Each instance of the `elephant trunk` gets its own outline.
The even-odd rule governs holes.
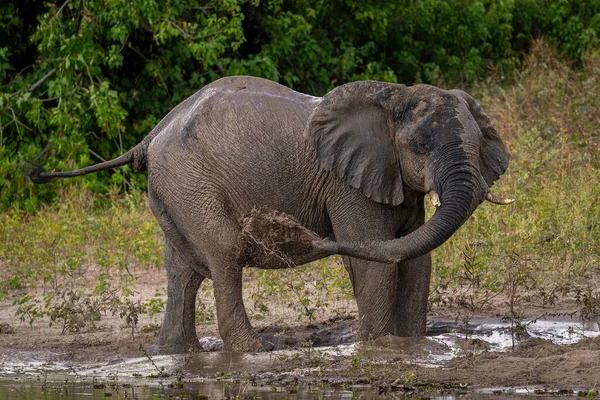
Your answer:
[[[337,242],[329,241],[315,242],[315,246],[331,253],[340,254],[372,261],[388,263],[396,263],[415,258],[428,253],[442,244],[451,237],[470,216],[479,204],[484,200],[489,189],[474,164],[466,161],[461,163],[445,163],[441,160],[435,171],[447,171],[438,175],[438,179],[434,179],[434,190],[439,193],[441,205],[437,209],[433,216],[423,225],[408,235],[390,241],[356,242]]]

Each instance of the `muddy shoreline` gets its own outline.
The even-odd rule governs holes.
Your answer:
[[[190,383],[208,380],[233,382],[244,381],[253,385],[283,388],[295,385],[326,385],[331,388],[348,388],[358,384],[363,390],[415,392],[426,390],[504,390],[508,388],[573,395],[593,388],[600,379],[600,334],[589,324],[587,332],[577,320],[545,320],[546,324],[559,324],[564,333],[549,333],[547,338],[536,337],[532,334],[519,340],[514,350],[494,346],[494,338],[509,334],[498,327],[481,329],[485,322],[498,321],[489,316],[479,316],[473,319],[468,335],[461,326],[450,320],[438,317],[430,320],[428,336],[423,338],[386,337],[363,343],[353,343],[352,332],[356,327],[356,320],[351,318],[296,326],[285,334],[279,326],[258,328],[262,338],[279,339],[276,351],[261,353],[231,353],[218,350],[185,355],[156,355],[156,332],[139,332],[133,338],[126,327],[113,326],[91,333],[52,335],[45,329],[20,325],[16,333],[0,335],[0,379],[36,379],[52,377],[74,381],[90,380],[101,382],[117,379],[122,384],[169,384],[178,380]],[[573,326],[572,336],[582,336],[572,344],[552,343],[564,335],[568,326]],[[205,342],[219,343],[217,335],[204,337]]]
[[[268,304],[270,312],[265,316],[251,318],[254,327],[261,337],[275,345],[275,351],[262,353],[229,353],[223,351],[214,319],[196,325],[201,347],[206,351],[195,354],[166,356],[157,354],[158,331],[162,315],[141,314],[134,332],[119,316],[105,315],[92,328],[80,333],[63,333],[60,325],[49,326],[48,317],[31,325],[17,321],[16,307],[9,298],[0,302],[0,323],[9,324],[13,333],[0,333],[0,379],[6,382],[42,381],[51,377],[74,382],[98,382],[105,384],[116,380],[121,385],[157,385],[166,387],[179,380],[189,386],[205,382],[226,382],[231,386],[241,382],[256,387],[296,390],[299,385],[358,390],[368,393],[398,393],[419,395],[424,391],[503,391],[510,393],[520,390],[530,394],[536,391],[573,395],[594,388],[600,380],[600,335],[597,318],[582,324],[575,299],[564,298],[549,308],[522,301],[519,321],[507,321],[506,299],[499,296],[486,308],[466,316],[462,310],[434,303],[428,316],[428,335],[421,338],[386,337],[356,344],[353,338],[358,326],[356,306],[352,300],[328,298],[328,307],[322,309],[314,322],[298,316],[298,312],[283,302]],[[165,281],[161,273],[141,275],[136,281],[136,293],[142,298],[153,298]],[[199,295],[207,310],[214,306],[211,290],[204,290]],[[516,332],[515,322],[524,330],[515,339],[514,352],[512,348],[512,333]],[[251,292],[245,292],[245,302],[252,307]],[[90,287],[89,283],[83,282],[79,287]]]

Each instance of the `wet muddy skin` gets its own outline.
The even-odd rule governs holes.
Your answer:
[[[579,390],[585,395],[590,387],[573,385],[567,389],[532,384],[515,388],[492,387],[486,388],[463,385],[459,381],[428,378],[427,372],[443,371],[456,362],[464,364],[466,369],[470,358],[483,353],[482,360],[493,359],[493,354],[506,353],[512,348],[511,325],[492,319],[474,320],[467,326],[444,320],[430,321],[427,337],[405,338],[387,336],[369,342],[351,343],[356,321],[348,320],[335,323],[308,326],[302,336],[265,329],[259,333],[281,350],[262,353],[237,353],[218,351],[222,346],[220,339],[207,337],[201,339],[202,346],[211,351],[184,355],[152,355],[148,353],[141,357],[123,359],[118,357],[97,363],[73,362],[63,355],[49,351],[6,350],[0,353],[0,399],[104,398],[104,396],[135,398],[148,398],[156,395],[171,398],[233,398],[237,397],[269,399],[282,398],[395,398],[408,396],[449,399],[454,397],[485,398],[511,398],[531,395],[576,397]],[[526,322],[524,335],[520,339],[524,350],[561,355],[564,345],[576,343],[583,338],[599,338],[598,324],[579,324],[572,321],[540,320]]]

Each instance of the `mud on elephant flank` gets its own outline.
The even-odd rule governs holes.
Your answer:
[[[246,255],[247,260],[262,258],[265,263],[269,264],[268,259],[272,264],[286,267],[293,267],[303,264],[299,260],[313,249],[313,242],[323,240],[318,235],[305,227],[291,215],[273,210],[263,209],[254,209],[240,220],[244,241],[247,245],[246,249],[251,253]]]
[[[431,264],[430,252],[453,235],[489,191],[489,186],[507,169],[509,156],[496,131],[478,103],[463,91],[447,91],[427,85],[408,86],[372,81],[348,83],[332,90],[321,99],[306,95],[261,78],[242,76],[223,78],[209,84],[175,107],[140,143],[121,157],[76,171],[50,173],[37,168],[29,174],[34,183],[47,183],[57,178],[73,177],[134,163],[136,171],[148,169],[149,204],[165,235],[165,264],[168,282],[167,308],[159,338],[160,346],[170,352],[185,352],[197,347],[194,296],[205,277],[213,280],[218,327],[226,349],[247,351],[268,349],[253,330],[243,304],[242,275],[243,267],[288,268],[336,254],[342,255],[353,285],[360,321],[359,339],[387,335],[424,335]],[[423,199],[434,179],[440,205],[426,222]]]

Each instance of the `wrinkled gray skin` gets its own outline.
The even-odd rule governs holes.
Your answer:
[[[165,236],[165,264],[168,276],[168,303],[158,342],[163,353],[185,352],[199,348],[194,322],[196,293],[205,277],[213,280],[219,331],[227,349],[249,351],[268,348],[253,331],[242,302],[242,269],[248,265],[265,268],[283,268],[289,265],[272,258],[261,257],[242,240],[239,219],[256,207],[264,207],[288,213],[321,237],[335,238],[314,243],[314,248],[295,260],[299,265],[335,253],[342,254],[354,288],[360,319],[359,339],[390,334],[403,336],[424,335],[431,268],[430,251],[449,238],[484,199],[491,185],[508,167],[509,154],[479,104],[466,93],[456,90],[447,91],[425,85],[412,86],[366,81],[346,84],[319,98],[301,94],[271,81],[250,77],[228,77],[208,85],[173,109],[138,146],[114,160],[69,173],[30,172],[33,182],[44,183],[56,178],[74,176],[133,163],[136,170],[148,169],[150,204]],[[440,195],[441,205],[425,224],[424,195],[433,189]]]

